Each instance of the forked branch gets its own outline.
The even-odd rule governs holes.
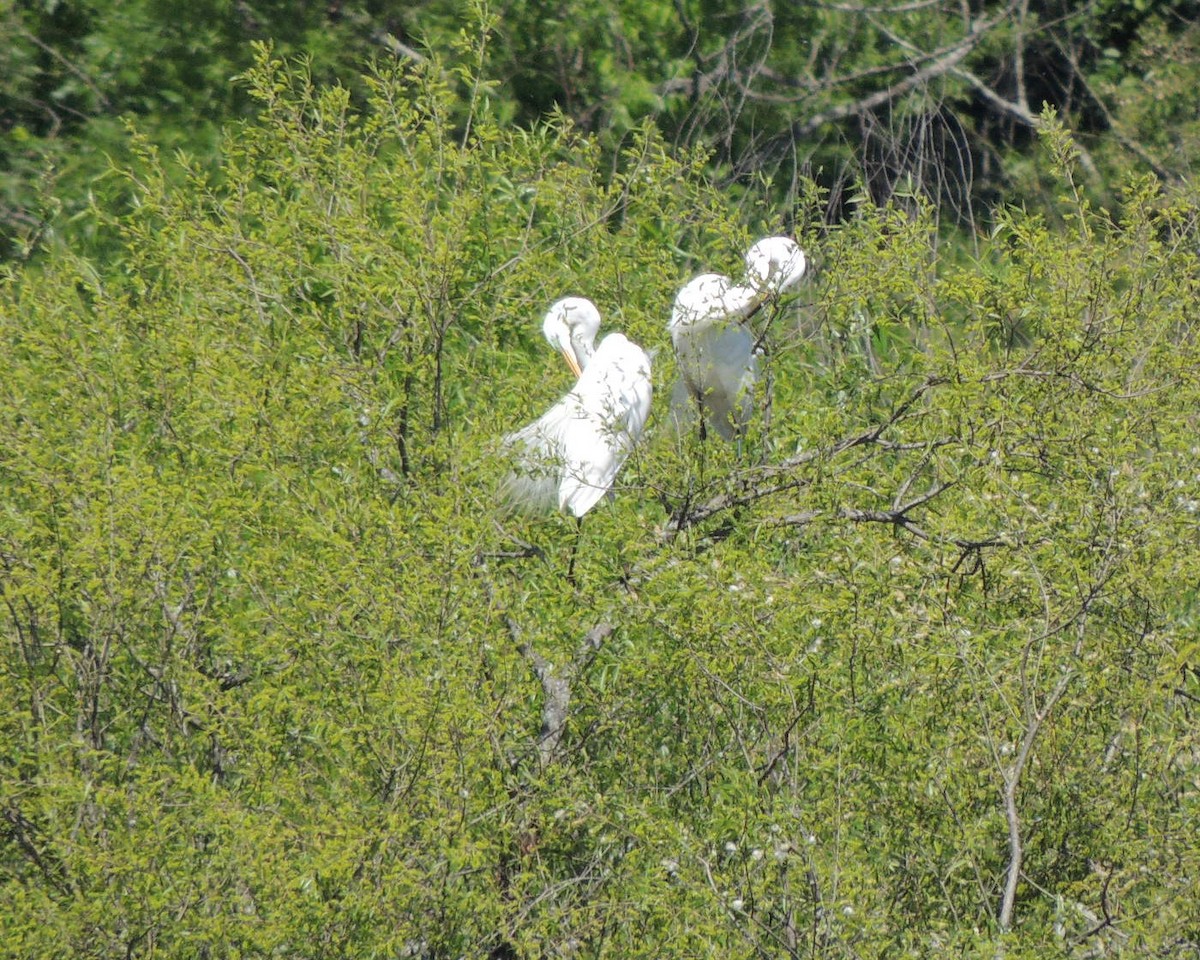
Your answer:
[[[568,719],[571,696],[571,685],[577,675],[590,663],[605,641],[615,630],[607,621],[596,624],[583,637],[574,655],[568,663],[558,668],[524,640],[519,625],[507,614],[505,622],[518,651],[529,661],[542,686],[544,699],[537,745],[540,764],[544,769],[555,761]]]

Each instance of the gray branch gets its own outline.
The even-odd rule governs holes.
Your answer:
[[[877,90],[868,95],[851,102],[839,104],[802,122],[792,124],[791,132],[794,139],[802,139],[811,135],[824,125],[868,112],[888,102],[899,98],[928,81],[952,72],[971,53],[984,37],[1002,18],[996,17],[985,20],[977,20],[959,42],[953,46],[938,52],[927,64],[896,83]]]
[[[520,628],[511,617],[505,616],[506,624],[519,652],[529,661],[542,686],[544,698],[537,747],[540,762],[543,768],[555,762],[568,719],[571,696],[571,685],[576,676],[590,663],[605,641],[614,632],[614,627],[606,622],[598,623],[585,634],[571,660],[559,669],[523,639]]]
[[[1074,613],[1060,622],[1049,625],[1044,633],[1027,644],[1025,657],[1034,646],[1074,624],[1076,636],[1070,658],[1054,686],[1040,705],[1035,705],[1033,692],[1027,692],[1025,709],[1026,719],[1021,744],[1013,763],[1006,769],[1002,767],[1003,790],[1002,797],[1008,831],[1009,859],[1004,890],[998,914],[998,922],[1002,932],[1011,930],[1017,892],[1023,861],[1023,843],[1017,797],[1020,782],[1041,731],[1078,672],[1076,664],[1082,653],[1087,623],[1091,608],[1112,576],[1116,564],[1114,539],[1110,538],[1103,566]],[[1026,673],[1022,665],[1022,677]]]
[[[748,471],[741,475],[734,489],[718,494],[695,506],[687,505],[673,516],[665,526],[661,539],[670,540],[681,531],[728,510],[747,505],[771,495],[800,487],[805,481],[795,475],[798,469],[823,459],[828,460],[857,447],[875,447],[881,450],[912,449],[925,449],[931,444],[925,443],[909,446],[884,439],[883,434],[890,428],[907,418],[915,405],[931,390],[948,381],[942,376],[930,376],[914,388],[910,395],[894,408],[887,418],[863,431],[843,438],[827,448],[802,452],[779,463]],[[952,440],[934,441],[933,446],[945,445]],[[920,504],[910,504],[907,509]]]

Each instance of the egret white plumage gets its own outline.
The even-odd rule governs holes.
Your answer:
[[[804,253],[794,240],[783,236],[759,239],[745,255],[746,279],[737,285],[727,276],[703,273],[685,284],[677,293],[668,327],[676,353],[680,376],[672,392],[672,410],[680,422],[689,416],[692,402],[697,404],[703,423],[710,422],[721,436],[729,441],[741,436],[752,413],[754,385],[759,375],[753,336],[741,321],[753,314],[767,298],[786,292],[803,278],[807,265]]]
[[[748,278],[767,290],[768,295],[779,295],[793,288],[805,275],[807,268],[806,254],[795,241],[785,236],[772,236],[756,241],[750,248],[745,257]]]
[[[645,428],[651,405],[651,365],[647,353],[620,333],[608,334],[593,351],[592,342],[599,324],[599,313],[591,302],[579,297],[557,302],[547,314],[543,327],[547,339],[562,352],[571,366],[582,368],[576,386],[537,420],[506,437],[506,444],[516,453],[517,465],[505,484],[511,501],[530,510],[561,510],[581,519],[610,489],[621,466]]]
[[[554,303],[546,313],[543,323],[543,333],[548,342],[562,353],[577,378],[594,353],[594,342],[602,319],[593,301],[583,297],[566,297]]]

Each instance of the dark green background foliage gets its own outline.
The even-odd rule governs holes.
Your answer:
[[[245,113],[210,157],[164,156],[155,123],[126,138],[104,189],[78,201],[78,242],[47,243],[2,276],[0,312],[0,949],[12,957],[346,957],[1166,956],[1200,952],[1198,661],[1200,195],[1134,172],[1111,184],[1111,210],[1090,198],[1094,160],[1048,111],[1026,161],[1048,202],[997,207],[989,233],[949,243],[940,211],[920,189],[878,204],[868,187],[844,197],[845,219],[823,226],[830,193],[798,176],[785,209],[752,184],[734,198],[715,184],[710,153],[677,147],[651,124],[587,132],[563,114],[517,126],[507,93],[491,84],[490,39],[464,34],[454,55],[325,82],[260,48],[229,99]],[[506,467],[499,440],[569,389],[569,374],[540,339],[541,312],[569,292],[593,297],[610,325],[656,352],[651,429],[578,537],[568,518],[512,515],[496,499]],[[814,263],[808,282],[753,320],[766,348],[756,420],[741,450],[671,433],[665,412],[674,370],[665,324],[677,286],[701,269],[737,273],[749,238],[792,224]]]
[[[489,100],[499,115],[527,127],[560,112],[596,138],[610,169],[631,133],[649,118],[676,147],[702,147],[724,191],[750,203],[764,184],[790,208],[812,179],[828,188],[828,216],[840,220],[860,183],[878,203],[917,194],[932,202],[944,223],[974,229],[1001,198],[1050,203],[1055,192],[1032,161],[1038,113],[1048,102],[1076,132],[1086,190],[1108,202],[1131,162],[1171,182],[1190,176],[1197,143],[1194,92],[1199,65],[1195,2],[1002,0],[808,4],[755,0],[417,0],[408,3],[362,0],[301,4],[279,0],[200,0],[182,5],[161,0],[15,0],[0,9],[0,257],[25,257],[47,233],[85,241],[90,221],[77,217],[91,192],[113,203],[129,196],[104,174],[109,158],[130,159],[121,119],[132,115],[154,143],[216,165],[221,122],[253,113],[254,102],[228,80],[250,66],[250,41],[271,41],[280,54],[308,56],[315,78],[348,84],[360,102],[368,93],[357,79],[367,58],[438,61],[451,70],[467,67],[492,84]],[[484,58],[470,41],[482,23],[491,29]],[[450,108],[461,123],[467,106]]]

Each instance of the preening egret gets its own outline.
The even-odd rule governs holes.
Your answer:
[[[621,466],[645,428],[651,405],[651,365],[647,353],[620,333],[608,334],[593,352],[592,341],[599,324],[599,315],[592,303],[579,297],[557,302],[548,313],[543,328],[548,340],[562,351],[570,365],[573,358],[582,370],[575,387],[537,420],[506,437],[506,444],[516,453],[517,465],[505,484],[510,500],[529,510],[561,510],[581,519],[609,490]]]
[[[562,353],[577,378],[594,353],[594,341],[599,329],[601,318],[598,310],[591,300],[581,297],[566,297],[554,303],[546,313],[543,323],[543,333],[548,342]]]
[[[770,237],[757,241],[745,255],[746,279],[738,285],[722,274],[701,274],[684,285],[676,296],[668,328],[673,340],[680,376],[672,392],[672,413],[682,423],[690,414],[692,401],[698,405],[703,424],[709,421],[726,441],[741,437],[752,413],[754,385],[758,376],[758,364],[753,352],[754,338],[741,321],[750,316],[768,297],[783,293],[800,281],[806,269],[806,258],[800,247],[788,237]]]

